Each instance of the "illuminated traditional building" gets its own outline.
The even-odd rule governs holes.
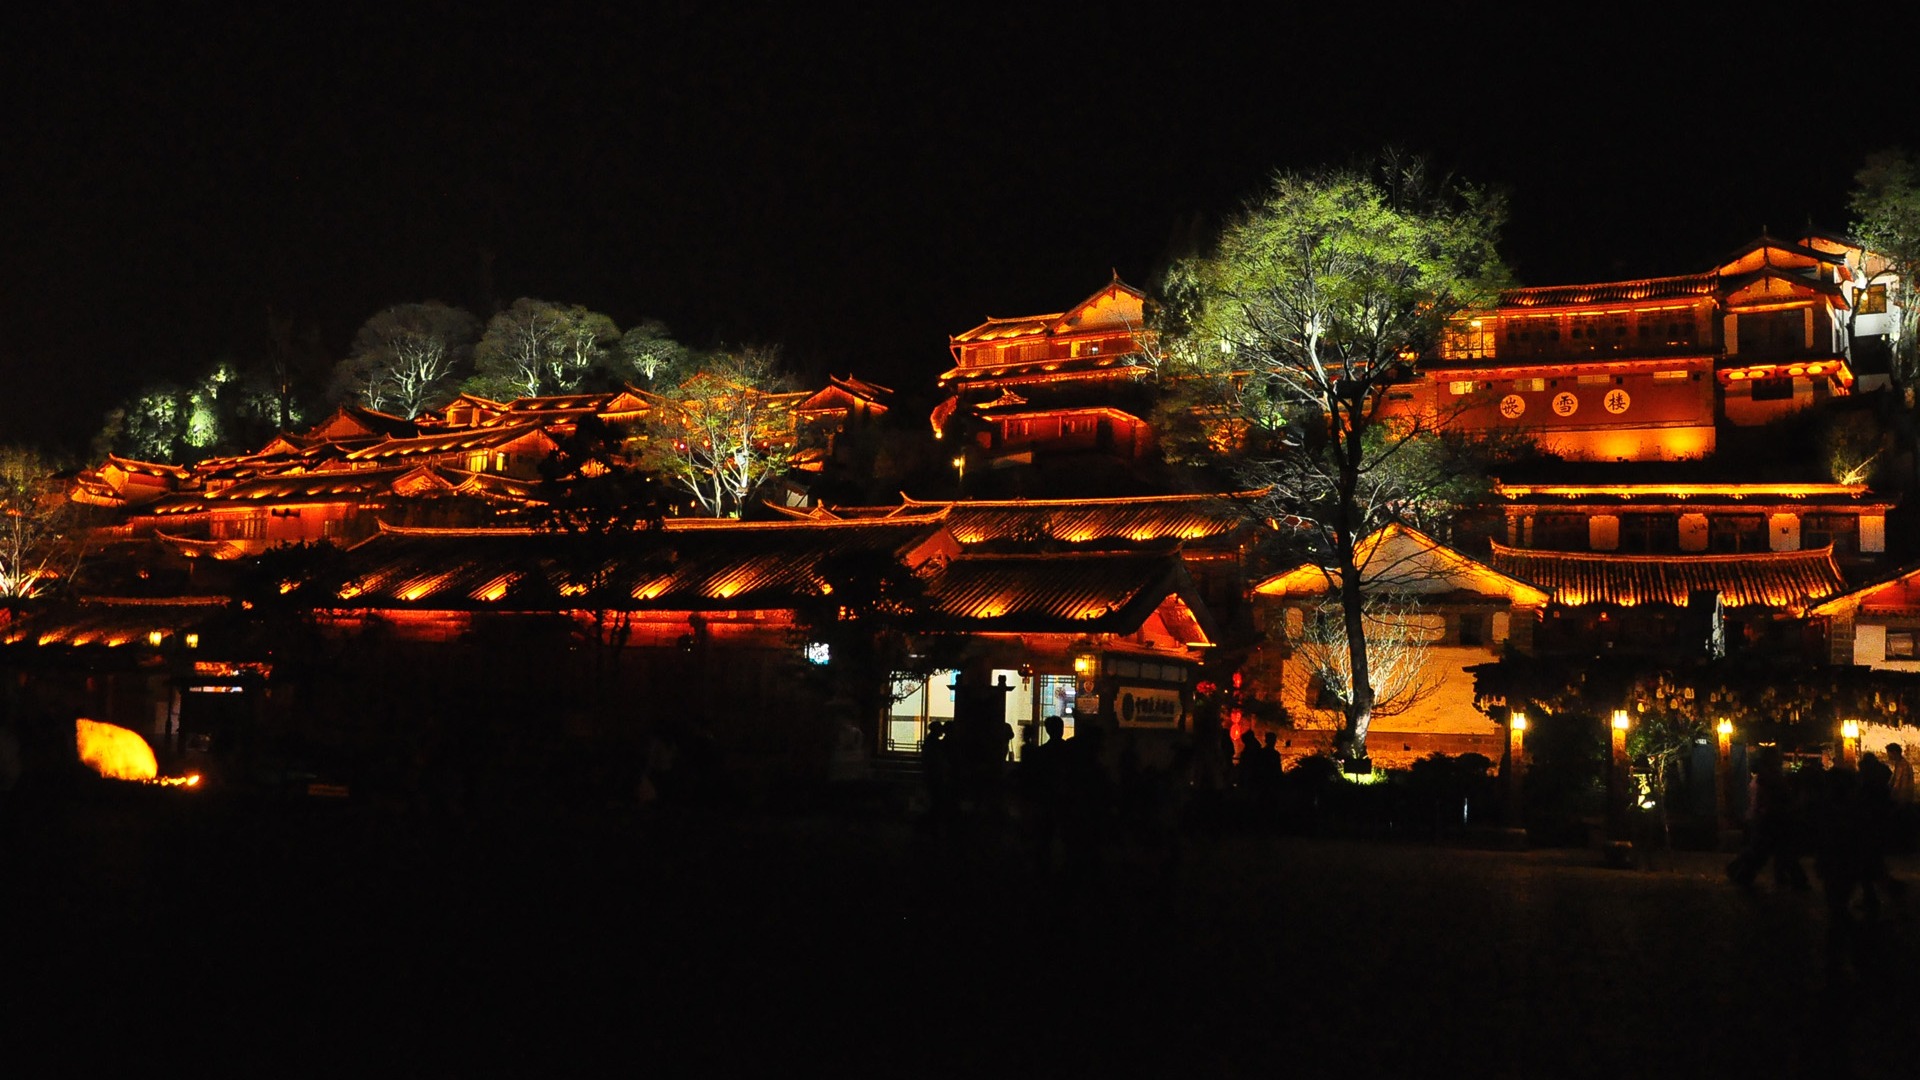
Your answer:
[[[94,531],[95,541],[123,548],[159,541],[172,553],[232,559],[291,542],[355,542],[377,532],[379,524],[469,526],[492,520],[513,521],[536,495],[540,467],[587,415],[628,431],[657,407],[651,394],[631,388],[606,392],[494,401],[463,393],[443,408],[411,420],[347,404],[304,433],[282,433],[251,454],[206,459],[187,468],[113,457],[76,477],[68,493],[74,501],[119,512],[115,521]],[[830,456],[840,433],[885,414],[890,390],[850,377],[832,379],[821,391],[762,394],[764,436],[787,445],[806,442],[815,452],[797,454],[796,472],[818,471]],[[794,484],[787,501],[804,504],[808,497],[803,484]]]
[[[800,441],[819,447],[817,451],[799,466],[813,472],[840,451],[843,436],[850,431],[875,423],[889,411],[893,390],[849,375],[845,378],[830,375],[828,385],[799,401],[792,409],[801,427],[809,434]]]
[[[322,606],[322,622],[342,634],[378,625],[411,664],[474,669],[473,642],[521,640],[526,633],[560,634],[564,668],[528,678],[586,680],[596,643],[614,650],[629,721],[647,724],[677,719],[661,710],[682,710],[739,755],[791,760],[826,744],[819,729],[831,710],[806,696],[795,670],[810,657],[802,611],[825,597],[821,567],[834,558],[905,566],[925,583],[924,603],[904,618],[914,634],[964,641],[967,664],[897,690],[901,699],[888,718],[862,718],[878,747],[917,751],[931,721],[952,715],[955,689],[1003,687],[1009,718],[1029,727],[1065,703],[1087,712],[1091,700],[1116,726],[1181,731],[1200,661],[1215,641],[1211,620],[1172,544],[1150,545],[1137,550],[999,554],[965,551],[951,532],[948,512],[930,511],[873,519],[749,523],[701,519],[670,520],[659,528],[602,538],[513,529],[389,529],[349,551],[346,576]]]
[[[1364,591],[1386,605],[1375,614],[1375,687],[1381,695],[1372,724],[1371,753],[1383,766],[1398,767],[1427,754],[1476,752],[1498,760],[1504,730],[1475,706],[1472,667],[1492,661],[1508,651],[1527,656],[1534,651],[1534,633],[1553,596],[1534,582],[1475,560],[1411,528],[1390,526],[1364,540],[1356,551]],[[1338,602],[1339,575],[1305,564],[1257,583],[1253,590],[1265,641],[1247,668],[1262,693],[1275,694],[1288,717],[1288,756],[1327,752],[1343,718],[1324,681],[1328,664],[1338,671],[1345,632],[1322,622]]]
[[[1152,446],[1152,430],[1140,416],[1148,401],[1136,385],[1144,371],[1139,362],[1145,328],[1143,294],[1115,277],[1106,287],[1064,312],[1013,318],[994,318],[949,339],[955,365],[939,376],[939,388],[949,394],[932,413],[934,432],[949,444],[961,472],[1044,464],[1050,459],[1095,455],[1126,463],[1140,460]]]
[[[1908,567],[1828,598],[1810,608],[1808,614],[1820,623],[1829,663],[1916,672],[1920,672],[1920,567]]]
[[[1896,503],[1861,484],[1799,483],[1682,483],[1555,484],[1495,483],[1494,502],[1504,519],[1501,540],[1511,548],[1622,555],[1731,555],[1828,549],[1839,566],[1860,574],[1884,563],[1887,550],[1887,516]]]
[[[1458,319],[1438,356],[1419,363],[1417,381],[1395,392],[1402,408],[1423,410],[1444,426],[1520,431],[1566,459],[1610,461],[1678,460],[1705,457],[1715,450],[1718,425],[1755,426],[1826,400],[1884,383],[1889,326],[1886,283],[1869,284],[1873,258],[1828,237],[1813,235],[1795,243],[1762,237],[1706,273],[1583,285],[1512,289],[1496,308]]]

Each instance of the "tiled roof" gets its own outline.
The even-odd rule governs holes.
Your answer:
[[[982,382],[1040,382],[1097,375],[1114,375],[1145,376],[1146,370],[1132,361],[1139,353],[1109,353],[1070,358],[1056,358],[951,368],[939,376],[939,384]]]
[[[1142,543],[1175,540],[1190,542],[1224,537],[1235,532],[1246,523],[1244,508],[1234,495],[1178,495],[1173,496],[1097,499],[926,502],[906,498],[896,512],[909,513],[948,509],[951,532],[963,546],[995,542]]]
[[[821,563],[832,556],[905,561],[915,552],[937,544],[940,522],[924,518],[902,522],[779,523],[681,522],[611,538],[526,530],[479,529],[469,530],[388,529],[348,552],[349,572],[332,606],[553,610],[557,607],[602,607],[633,610],[728,610],[783,609],[819,594]]]
[[[153,630],[170,635],[200,626],[222,613],[229,606],[225,597],[192,598],[146,599],[101,598],[47,609],[6,626],[0,633],[0,644],[95,646],[115,646],[145,643]]]
[[[1543,551],[1513,548],[1493,542],[1491,564],[1501,572],[1542,587],[1553,594],[1555,602],[1572,606],[1596,603],[1620,605],[1657,604],[1685,606],[1695,592],[1717,592],[1728,608],[1759,607],[1797,611],[1846,589],[1846,583],[1834,563],[1830,546],[1798,551],[1721,555],[1634,555]]]
[[[143,475],[174,479],[181,479],[187,476],[190,470],[185,467],[161,463],[148,462],[109,454],[103,467],[112,466],[132,475]]]
[[[1063,316],[1063,312],[1039,315],[1007,318],[990,317],[982,324],[952,337],[954,343],[1002,340],[1040,335],[1044,335],[1054,323]]]
[[[1815,293],[1824,296],[1831,307],[1843,308],[1846,302],[1844,292],[1838,284],[1806,277],[1789,270],[1776,267],[1766,267],[1747,273],[1723,278],[1721,282],[1722,293],[1729,296],[1761,281],[1778,281],[1793,289]]]
[[[1681,506],[1758,513],[1782,507],[1842,506],[1865,509],[1888,509],[1897,501],[1877,494],[1864,484],[1806,483],[1717,483],[1682,480],[1670,483],[1610,483],[1596,484],[1562,483],[1531,484],[1496,482],[1493,494],[1511,504],[1533,506]]]
[[[1379,593],[1427,597],[1502,597],[1515,604],[1536,605],[1548,602],[1550,596],[1533,585],[1492,568],[1408,526],[1392,522],[1362,539],[1355,547],[1355,562],[1365,588]],[[1256,596],[1321,598],[1338,591],[1341,572],[1308,562],[1254,585]]]
[[[1845,592],[1825,599],[1809,611],[1809,615],[1844,614],[1863,609],[1873,611],[1905,614],[1920,610],[1920,568],[1907,566]]]
[[[944,627],[1007,632],[1132,632],[1172,593],[1178,593],[1186,580],[1176,552],[1164,547],[1158,551],[997,555],[964,555],[950,561],[927,582],[933,623]]]
[[[356,501],[388,492],[397,479],[418,469],[417,464],[387,468],[274,475],[241,481],[214,492],[188,492],[168,497],[155,503],[148,512],[158,515],[188,514],[220,507],[282,505],[290,503],[331,503]]]
[[[1509,290],[1500,296],[1500,308],[1542,308],[1696,297],[1709,298],[1715,294],[1718,278],[1715,273],[1700,274],[1578,285],[1550,286]]]
[[[1073,332],[1080,322],[1080,314],[1108,294],[1131,296],[1135,301],[1144,301],[1144,294],[1121,281],[1116,274],[1110,282],[1073,307],[1063,312],[1010,318],[989,317],[984,323],[949,339],[955,344],[1011,339],[1060,332]],[[1106,329],[1099,325],[1093,329]]]
[[[359,461],[398,458],[428,454],[451,454],[490,449],[505,445],[525,436],[535,435],[546,437],[537,422],[511,426],[464,428],[409,438],[389,439],[347,454],[348,460]]]

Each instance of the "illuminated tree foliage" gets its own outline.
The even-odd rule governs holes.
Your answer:
[[[738,516],[765,484],[786,472],[795,448],[795,425],[787,376],[781,371],[776,352],[764,348],[716,354],[705,361],[700,369],[670,389],[652,395],[653,410],[647,420],[641,464],[692,497],[709,517]]]
[[[1912,387],[1920,376],[1920,342],[1915,339],[1920,327],[1920,305],[1912,294],[1920,274],[1920,160],[1904,149],[1873,153],[1855,177],[1856,187],[1850,199],[1855,237],[1864,248],[1885,262],[1860,268],[1869,284],[1888,284],[1891,300],[1900,304],[1900,317],[1890,336],[1893,377],[1903,386]]]
[[[649,319],[627,330],[621,337],[618,348],[623,376],[635,380],[637,385],[652,387],[671,385],[691,370],[692,350],[671,337],[670,331],[662,322]]]
[[[98,457],[109,453],[149,461],[187,464],[216,454],[251,450],[271,430],[282,407],[268,377],[242,371],[229,362],[217,362],[195,381],[186,384],[162,383],[150,385],[107,414],[102,430],[94,437],[93,448]]]
[[[465,388],[480,395],[501,398],[563,394],[579,391],[594,372],[604,369],[620,333],[610,318],[577,305],[564,305],[523,297],[489,320],[474,353],[475,374]]]
[[[1462,500],[1456,488],[1463,476],[1420,416],[1387,414],[1388,388],[1409,378],[1411,360],[1438,345],[1450,316],[1489,303],[1506,276],[1493,247],[1504,214],[1501,201],[1475,189],[1430,184],[1418,163],[1390,162],[1376,174],[1339,171],[1310,176],[1282,175],[1223,232],[1212,254],[1179,264],[1169,277],[1162,335],[1170,377],[1209,380],[1225,394],[1215,405],[1244,425],[1247,435],[1233,466],[1245,483],[1271,492],[1255,512],[1265,522],[1278,523],[1296,554],[1328,570],[1337,581],[1350,676],[1343,703],[1342,754],[1360,758],[1379,692],[1368,653],[1367,604],[1354,554],[1361,539],[1392,520],[1424,525]]]
[[[33,597],[47,590],[55,579],[71,570],[82,550],[76,539],[70,543],[69,531],[78,534],[76,506],[66,498],[64,486],[58,482],[56,463],[35,450],[14,446],[0,447],[0,598],[11,600]]]
[[[350,399],[372,408],[411,419],[450,396],[458,370],[466,363],[478,326],[472,314],[436,301],[395,305],[372,316],[357,332],[349,355],[336,369],[336,397]]]

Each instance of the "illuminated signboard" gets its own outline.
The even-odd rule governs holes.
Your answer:
[[[1115,712],[1121,727],[1176,728],[1184,715],[1180,692],[1174,689],[1156,688],[1122,685],[1115,694]]]

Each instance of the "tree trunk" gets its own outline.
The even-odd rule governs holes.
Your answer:
[[[1340,455],[1338,485],[1340,523],[1335,532],[1336,554],[1339,562],[1342,615],[1349,655],[1349,699],[1344,710],[1344,725],[1338,739],[1338,754],[1352,762],[1367,758],[1366,743],[1374,700],[1364,619],[1365,596],[1355,550],[1360,539],[1356,497],[1359,485],[1359,465],[1362,455],[1359,424],[1349,418],[1342,421],[1343,437],[1335,442],[1336,452]],[[1342,404],[1336,397],[1332,403],[1337,417]]]

